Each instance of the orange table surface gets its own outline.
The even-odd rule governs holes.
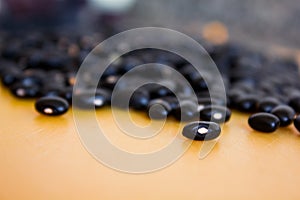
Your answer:
[[[80,141],[74,122],[72,110],[60,117],[48,117],[40,115],[33,108],[34,100],[20,100],[12,97],[6,89],[0,86],[0,100],[1,104],[0,119],[0,200],[13,199],[106,199],[260,199],[300,199],[300,137],[294,127],[282,128],[271,134],[264,134],[253,131],[247,124],[247,115],[234,112],[230,121],[224,125],[219,141],[208,156],[203,159],[199,159],[199,151],[203,142],[197,141],[172,165],[152,173],[133,174],[120,172],[109,168],[100,163],[89,154]],[[112,128],[113,141],[125,148],[138,151],[145,151],[160,146],[159,142],[147,142],[146,148],[138,141],[132,141],[125,135]],[[106,127],[114,126],[110,107],[97,111],[96,115],[107,122]],[[132,115],[136,122],[141,124],[149,122],[145,114],[133,112]],[[156,136],[154,140],[163,141],[173,136],[172,131],[163,131]],[[178,123],[170,118],[164,127],[169,130]]]

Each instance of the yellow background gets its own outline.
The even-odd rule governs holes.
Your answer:
[[[75,127],[71,109],[66,115],[59,117],[48,117],[39,115],[33,108],[34,101],[29,100],[25,101],[14,98],[6,89],[0,87],[0,100],[1,104],[0,119],[0,199],[124,199],[226,199],[289,199],[300,199],[300,137],[294,127],[282,128],[271,134],[258,133],[250,129],[247,123],[247,115],[234,112],[231,120],[223,128],[221,137],[214,149],[205,159],[199,159],[199,153],[202,142],[194,142],[182,157],[170,166],[153,173],[135,175],[116,171],[102,165],[87,152],[81,143]],[[97,111],[96,116],[106,123],[106,127],[111,128],[112,140],[123,148],[145,151],[159,147],[161,142],[148,142],[146,146],[130,140],[113,126],[113,120],[110,109],[108,108]],[[148,120],[145,114],[133,112],[132,117],[139,124],[147,124]],[[157,137],[157,141],[163,141],[175,135],[172,131],[162,131]],[[178,124],[170,118],[166,125],[166,130],[171,130]]]

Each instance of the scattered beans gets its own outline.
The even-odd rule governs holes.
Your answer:
[[[175,54],[166,51],[155,49],[146,49],[136,50],[123,55],[112,63],[104,72],[97,86],[96,91],[91,90],[98,73],[98,68],[96,67],[85,73],[83,77],[84,86],[81,91],[73,94],[73,87],[76,82],[76,74],[84,59],[99,41],[96,39],[108,37],[111,33],[84,34],[74,33],[66,35],[61,33],[51,34],[33,34],[29,32],[23,39],[9,34],[5,34],[4,44],[0,46],[0,76],[2,85],[8,88],[15,97],[22,98],[38,98],[35,105],[36,110],[42,114],[51,116],[64,114],[68,110],[69,104],[82,109],[97,109],[109,105],[125,109],[129,107],[141,111],[148,112],[148,116],[153,119],[162,119],[169,117],[188,122],[194,120],[205,120],[189,124],[184,128],[183,133],[187,138],[198,140],[214,139],[220,135],[219,123],[230,121],[231,113],[228,107],[246,113],[257,113],[250,116],[248,123],[253,129],[263,132],[273,132],[280,126],[288,126],[294,121],[295,128],[299,130],[299,116],[294,120],[295,115],[300,113],[300,90],[299,67],[292,59],[272,58],[231,43],[219,45],[214,45],[202,40],[198,40],[207,50],[221,73],[228,98],[222,99],[218,91],[214,92],[207,91],[209,86],[214,84],[214,75],[202,70],[201,74],[185,59]],[[143,69],[138,76],[133,76],[126,82],[118,82],[122,76],[137,66],[148,63],[158,63],[167,65],[182,74],[192,87],[188,87],[176,80],[164,78],[168,72],[159,67],[148,69]],[[140,80],[148,80],[150,75],[156,78],[156,82],[144,85],[133,92],[128,102],[123,101],[130,90],[137,87]],[[112,105],[112,93],[118,86],[114,104]],[[195,92],[197,99],[191,99],[191,92]],[[180,103],[177,94],[184,98]],[[200,119],[194,119],[199,113]],[[105,56],[112,56],[108,52]]]

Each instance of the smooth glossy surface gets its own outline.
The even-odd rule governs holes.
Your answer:
[[[251,115],[248,120],[248,122],[249,126],[255,130],[262,132],[269,133],[273,132],[278,128],[280,124],[280,120],[275,115],[267,113],[258,113]]]
[[[11,86],[10,90],[12,94],[16,97],[21,98],[35,98],[41,96],[41,89],[40,87],[35,85],[29,86],[25,86],[21,84],[16,84],[12,86]]]
[[[240,97],[239,98],[235,103],[234,108],[235,108],[242,112],[255,112],[257,108],[257,105],[258,101],[257,97],[249,95],[244,95]]]
[[[72,98],[72,105],[73,105],[79,108],[85,109],[89,109],[100,108],[110,103],[110,101],[111,95],[109,91],[102,89],[98,89],[95,91],[91,90],[90,92],[89,90],[80,92],[78,94],[74,94]]]
[[[258,111],[261,112],[266,112],[270,113],[272,110],[274,108],[280,104],[280,103],[277,98],[271,97],[267,97],[265,98],[264,98],[260,100],[259,99],[258,106]]]
[[[221,106],[205,106],[200,112],[200,119],[206,121],[210,121],[218,123],[223,123],[229,121],[229,120],[231,116],[231,112],[228,108]]]
[[[272,109],[271,113],[278,117],[280,121],[280,126],[284,127],[290,125],[292,123],[295,116],[295,112],[290,106],[284,105],[280,105],[278,106],[277,106],[273,109]]]
[[[64,99],[59,97],[42,97],[35,102],[35,109],[40,113],[44,115],[52,116],[56,116],[61,115],[67,112],[69,107],[69,106],[68,102]]]
[[[199,141],[207,140],[211,140],[216,138],[220,135],[221,131],[221,130],[220,126],[216,123],[212,122],[200,121],[196,122],[194,122],[187,124],[184,128],[182,132],[183,136],[193,140],[201,140]]]

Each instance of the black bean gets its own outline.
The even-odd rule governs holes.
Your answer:
[[[270,113],[272,110],[274,108],[280,104],[280,102],[277,98],[271,97],[267,97],[265,98],[264,98],[260,100],[259,99],[258,106],[258,110],[261,112],[266,112]]]
[[[64,99],[59,97],[42,97],[35,102],[35,108],[39,113],[50,116],[54,116],[61,115],[67,112],[69,107],[69,106],[68,102]]]
[[[110,76],[105,76],[103,79],[102,77],[99,83],[99,86],[102,87],[112,90],[113,90],[118,81],[121,77],[122,76],[116,75],[108,75]]]
[[[280,122],[280,126],[284,127],[290,125],[292,123],[295,116],[295,112],[290,106],[284,105],[281,105],[277,106],[273,109],[272,109],[271,113],[275,115],[279,118]]]
[[[258,98],[256,96],[248,95],[243,95],[242,97],[241,95],[235,104],[234,107],[238,110],[242,112],[255,112],[257,108],[257,106]]]
[[[150,96],[147,91],[141,90],[136,90],[132,95],[129,102],[129,106],[137,110],[146,110],[146,109],[148,105],[150,100]]]
[[[10,90],[13,95],[19,98],[35,98],[41,96],[41,91],[40,87],[36,85],[26,86],[25,86],[21,84],[14,84],[14,85],[10,87]]]
[[[27,76],[27,75],[20,77],[17,81],[17,83],[22,85],[25,86],[34,86],[32,85],[42,86],[43,82],[43,81],[40,77],[32,75]]]
[[[197,122],[193,122],[189,124],[188,124],[183,128],[182,135],[186,137],[193,140],[201,140],[199,141],[207,140],[211,140],[216,138],[219,137],[219,136],[221,132],[220,126],[216,123],[212,122],[199,121]]]
[[[21,70],[14,66],[14,67],[9,66],[9,68],[6,68],[2,70],[1,78],[2,84],[5,86],[9,86],[7,87],[11,86],[17,82],[22,75],[21,72],[22,74]]]
[[[72,103],[75,106],[79,108],[85,109],[89,109],[100,108],[110,103],[111,95],[111,94],[108,90],[102,89],[96,89],[96,91],[92,90],[87,90],[76,93],[74,93]]]
[[[289,99],[289,105],[298,113],[300,113],[300,94],[299,96],[297,95],[292,97]]]
[[[195,78],[192,80],[192,84],[193,88],[196,92],[199,91],[207,91],[208,89],[208,85],[206,81],[201,77],[197,77],[199,78]]]
[[[167,96],[173,96],[174,94],[170,89],[164,86],[156,84],[155,83],[151,89],[150,88],[150,93],[151,99],[159,98]]]
[[[234,89],[230,89],[227,95],[228,95],[229,101],[230,99],[230,103],[229,105],[230,107],[234,107],[236,105],[239,98],[244,95],[244,91],[241,91],[243,90],[236,88],[232,88]]]
[[[299,133],[300,131],[300,115],[298,115],[294,120],[294,125],[297,130],[298,130]]]
[[[267,113],[258,113],[251,115],[248,120],[248,124],[251,125],[249,126],[255,130],[268,133],[273,132],[278,128],[280,124],[280,120],[275,115]]]
[[[223,123],[229,121],[229,120],[231,116],[231,112],[228,108],[221,106],[205,106],[200,112],[200,119],[206,121],[210,121],[218,123]]]
[[[148,107],[148,114],[151,119],[163,119],[167,117],[171,111],[172,109],[168,102],[162,99],[156,99],[151,101],[150,100]]]
[[[198,107],[197,103],[194,102],[189,100],[185,100],[180,102],[180,107],[179,107],[175,110],[173,114],[176,119],[180,121],[190,121],[194,119],[196,114],[198,111]]]

